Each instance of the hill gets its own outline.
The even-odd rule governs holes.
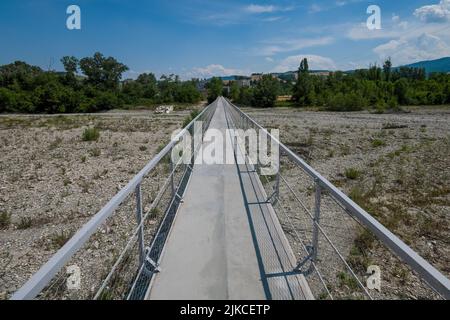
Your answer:
[[[405,66],[407,67],[420,68],[424,68],[428,74],[434,72],[441,72],[446,73],[450,72],[450,57],[446,57],[438,59],[426,61],[422,61],[407,65]]]

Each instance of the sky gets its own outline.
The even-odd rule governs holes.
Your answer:
[[[125,74],[124,78],[134,78],[142,72],[152,72],[159,76],[163,74],[178,74],[184,79],[240,74],[247,75],[253,72],[281,72],[297,69],[301,58],[308,57],[310,69],[347,70],[365,67],[391,57],[394,65],[398,65],[450,56],[450,0],[380,0],[376,1],[354,0],[291,0],[264,1],[250,0],[160,0],[68,0],[0,0],[0,65],[20,60],[48,69],[63,70],[59,59],[67,54],[81,58],[99,51],[105,55],[114,57],[128,66],[130,70]],[[81,8],[81,30],[67,30],[66,21],[69,16],[66,12],[68,6],[74,4]],[[366,12],[369,5],[378,5],[381,10],[381,30],[369,30],[366,23],[370,15]]]

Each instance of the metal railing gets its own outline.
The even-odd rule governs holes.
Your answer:
[[[181,202],[193,168],[195,156],[202,142],[193,145],[190,164],[182,163],[182,159],[177,163],[172,163],[171,156],[172,150],[185,135],[204,134],[216,109],[217,100],[207,107],[180,132],[123,188],[69,240],[12,296],[11,300],[18,300],[39,298],[48,299],[143,299],[153,274],[159,271],[159,260],[179,205]],[[63,268],[72,263],[80,267],[82,271],[83,290],[68,290],[66,285],[71,276]],[[196,121],[203,121],[202,132],[194,132]],[[105,245],[110,244],[108,248],[101,248]],[[135,221],[129,226],[131,220]]]
[[[246,130],[250,128],[263,131],[265,135],[279,147],[280,160],[279,171],[274,177],[260,175],[260,179],[268,195],[273,194],[267,201],[271,201],[294,250],[298,249],[299,264],[297,268],[305,274],[310,285],[322,286],[324,290],[317,290],[316,298],[350,297],[357,288],[363,295],[353,295],[354,298],[382,298],[382,296],[375,294],[366,287],[361,273],[365,274],[366,270],[355,270],[359,264],[367,264],[367,260],[360,263],[358,255],[351,256],[355,250],[354,239],[359,236],[355,231],[359,228],[365,231],[359,234],[361,242],[372,237],[390,250],[393,254],[392,264],[397,264],[395,259],[399,258],[408,265],[414,276],[418,276],[420,282],[433,290],[425,289],[425,298],[433,297],[450,299],[450,281],[442,274],[372,216],[316,171],[301,158],[273,136],[265,129],[228,100],[227,112],[231,118],[235,128]],[[257,171],[260,166],[258,162],[253,164]],[[365,256],[365,251],[357,253]],[[298,212],[306,213],[303,217]],[[348,256],[354,258],[350,262]],[[314,273],[316,280],[311,278]],[[346,288],[335,288],[338,286]]]

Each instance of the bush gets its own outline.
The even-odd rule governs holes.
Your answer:
[[[195,109],[191,111],[190,115],[185,118],[183,123],[182,128],[184,128],[197,117],[200,113],[200,111],[196,109]]]
[[[361,174],[362,173],[358,170],[354,168],[348,168],[347,170],[346,168],[345,174],[346,178],[353,180],[358,179]]]
[[[96,141],[98,140],[100,136],[100,132],[99,131],[97,128],[87,128],[83,131],[82,136],[82,140],[85,141]]]
[[[327,103],[327,109],[331,111],[359,111],[364,109],[367,105],[367,100],[358,93],[353,92],[348,94],[339,93],[335,95],[330,97]]]
[[[11,222],[11,215],[5,212],[1,212],[3,213],[0,213],[0,230],[4,230],[8,228]]]
[[[259,81],[253,91],[253,98],[252,105],[256,107],[266,108],[270,108],[275,106],[275,104],[279,90],[279,84],[278,80],[274,78],[270,75],[264,75],[261,81]]]
[[[382,140],[378,139],[374,139],[372,142],[372,146],[375,147],[379,147],[384,146],[387,144]]]
[[[400,109],[397,99],[395,97],[391,97],[388,101],[387,103],[389,108],[390,109],[394,111],[399,111]]]
[[[23,230],[27,229],[31,227],[33,223],[33,220],[29,217],[22,217],[20,221],[17,225],[17,227],[19,230]]]

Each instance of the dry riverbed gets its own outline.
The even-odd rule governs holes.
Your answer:
[[[381,222],[445,275],[450,278],[450,108],[406,108],[407,113],[387,114],[371,114],[367,112],[341,113],[302,111],[291,109],[245,109],[247,113],[266,128],[279,128],[282,141],[302,157],[320,173],[351,197],[356,202]],[[417,278],[368,233],[353,223],[343,211],[333,208],[327,217],[327,208],[333,207],[325,198],[324,203],[322,223],[339,244],[342,251],[361,279],[365,279],[365,270],[368,265],[380,265],[382,274],[382,291],[372,293],[377,298],[399,298],[404,299],[436,298]],[[285,220],[279,211],[280,219],[296,252],[302,251],[291,229],[292,219],[300,231],[308,219],[300,219],[302,211],[289,192],[282,182],[280,187],[285,198],[284,211],[291,209],[291,221]],[[287,181],[301,194],[312,211],[314,200],[311,182],[305,175],[294,175],[292,167],[281,166],[282,174],[288,177]],[[351,298],[362,298],[349,293],[358,286],[348,275],[336,273],[328,281],[338,297]],[[326,270],[332,262],[324,249],[319,259]]]
[[[147,162],[155,156],[161,147],[167,144],[173,131],[180,128],[189,111],[174,111],[169,114],[158,114],[148,111],[120,112],[92,115],[37,116],[0,116],[0,298],[7,298],[16,290],[69,239],[71,235],[85,223],[142,169]],[[118,243],[103,243],[101,234],[91,245],[94,252],[87,259],[94,263],[105,256],[110,246],[114,246]],[[127,223],[134,223],[133,207],[127,214],[133,216],[119,216],[115,223],[117,230],[126,230],[131,233],[132,227],[126,228]],[[82,141],[83,129],[97,127],[101,135],[97,141]],[[104,249],[101,254],[94,251],[100,248]],[[128,237],[123,236],[116,241],[122,241]],[[108,232],[108,225],[102,233]]]
[[[0,298],[8,298],[84,224],[144,166],[170,138],[172,131],[180,127],[189,111],[177,111],[168,115],[159,115],[146,111],[86,115],[50,116],[0,116]],[[449,210],[450,204],[450,108],[411,108],[409,113],[376,115],[366,112],[344,113],[315,112],[281,109],[244,109],[266,128],[279,128],[283,142],[306,160],[319,172],[354,199],[359,204],[446,275],[450,276]],[[343,212],[335,209],[325,210],[330,205],[324,198],[323,223],[362,280],[366,265],[373,264],[380,265],[382,272],[382,291],[373,295],[378,298],[434,298],[410,272],[377,242],[353,224]],[[135,224],[125,210],[115,221],[104,227],[88,246],[87,255],[81,259],[89,264],[87,270],[94,270],[101,259],[116,257],[110,249],[124,243]],[[306,176],[296,175],[293,167],[282,167],[282,172],[312,209],[314,194]],[[361,298],[351,293],[356,285],[345,275],[330,270],[328,284],[333,287],[335,296],[342,298]],[[294,218],[294,226],[310,238],[308,219],[301,219],[293,197],[289,196],[281,206]],[[302,252],[290,223],[278,212],[283,226],[295,252]],[[97,127],[100,131],[99,141],[86,142],[82,140],[82,133],[86,127]],[[338,264],[326,254],[325,248],[319,256],[324,267]],[[116,239],[111,243],[111,228],[115,228]],[[89,287],[87,297],[91,297],[96,287]],[[282,194],[289,195],[287,187],[282,184]],[[323,292],[315,292],[320,298]]]

